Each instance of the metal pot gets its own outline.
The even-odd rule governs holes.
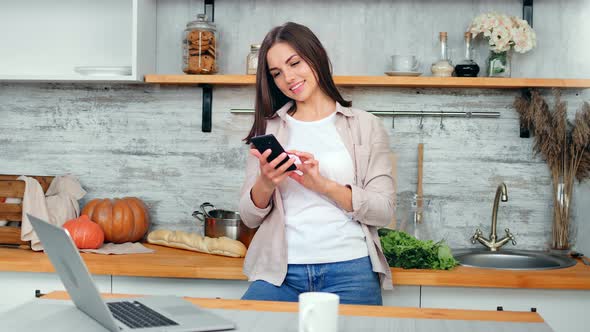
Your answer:
[[[224,236],[242,242],[247,247],[248,247],[257,230],[247,227],[241,220],[239,213],[227,210],[217,209],[211,203],[205,202],[200,207],[201,211],[194,211],[192,216],[196,218],[202,222],[205,236],[213,238],[223,237]],[[207,211],[206,207],[211,209]]]

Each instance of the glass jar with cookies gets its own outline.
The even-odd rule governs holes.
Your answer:
[[[217,40],[215,23],[209,22],[205,14],[198,14],[196,20],[188,23],[186,28],[183,33],[183,71],[187,74],[212,74],[217,73],[216,50],[216,42]]]

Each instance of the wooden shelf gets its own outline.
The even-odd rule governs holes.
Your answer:
[[[538,78],[500,78],[480,77],[472,78],[450,77],[446,78],[436,77],[401,77],[379,76],[335,76],[334,80],[338,86],[358,86],[381,87],[412,87],[435,88],[483,88],[506,89],[533,88],[590,88],[590,79],[560,79]],[[255,85],[255,75],[168,75],[150,74],[145,76],[145,83],[189,85],[201,84],[216,85]]]
[[[198,84],[223,85],[255,85],[255,75],[171,75],[149,74],[145,76],[145,83],[172,84],[189,85]]]

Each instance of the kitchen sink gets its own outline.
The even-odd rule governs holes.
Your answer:
[[[458,260],[461,265],[466,266],[482,268],[517,270],[536,270],[559,269],[573,266],[577,263],[573,258],[541,251],[502,249],[495,252],[481,248],[473,249],[453,249],[453,256]]]

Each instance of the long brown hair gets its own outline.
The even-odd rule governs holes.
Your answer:
[[[337,89],[332,77],[332,67],[326,51],[319,40],[311,30],[305,26],[291,22],[287,22],[270,30],[265,37],[260,47],[256,79],[255,117],[253,125],[248,135],[244,140],[247,145],[252,137],[264,134],[266,130],[266,120],[274,115],[277,110],[288,102],[292,100],[283,94],[276,85],[267,65],[267,53],[274,44],[282,42],[289,44],[297,53],[313,70],[321,90],[328,96],[346,108],[353,104],[345,100]]]

